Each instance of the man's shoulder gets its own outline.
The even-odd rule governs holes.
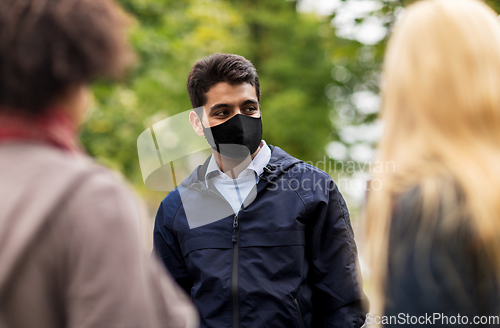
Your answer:
[[[298,171],[310,173],[314,173],[322,175],[325,177],[330,177],[327,173],[320,169],[312,165],[310,162],[304,161],[291,155],[279,147],[277,146],[269,145],[272,151],[271,158],[269,164],[280,167],[286,167],[289,169],[295,168]]]
[[[179,191],[179,186],[174,189],[174,190],[170,191],[162,201],[161,203],[161,207],[162,207],[164,212],[168,212],[174,210],[176,210],[182,203]]]
[[[331,192],[336,192],[337,188],[336,184],[329,174],[308,162],[300,160],[288,154],[280,148],[276,147],[273,151],[273,156],[277,156],[275,154],[276,149],[278,149],[277,155],[278,159],[269,163],[277,169],[275,170],[281,171],[281,179],[287,180],[287,185],[289,185],[289,189],[294,190],[301,198],[314,202],[324,198],[326,196]]]
[[[328,173],[309,163],[298,159],[285,170],[288,174],[284,176],[289,179],[296,179],[300,180],[313,178],[316,180],[320,180],[333,181]]]
[[[296,168],[295,166],[296,171],[301,172],[307,177],[307,176],[314,175],[318,177],[318,178],[327,179],[331,179],[330,175],[326,172],[309,163],[300,161],[302,162],[296,164]]]
[[[206,163],[195,168],[193,172],[176,187],[166,195],[162,201],[160,206],[164,214],[168,216],[175,216],[175,215],[186,200],[196,196],[204,184],[204,182],[200,179],[201,171],[206,170]]]

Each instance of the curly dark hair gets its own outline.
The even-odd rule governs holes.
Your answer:
[[[193,108],[197,108],[203,106],[207,102],[206,94],[213,86],[221,82],[225,82],[231,84],[235,84],[248,83],[255,88],[258,100],[260,101],[260,85],[256,69],[250,61],[241,56],[233,54],[227,54],[215,53],[210,56],[204,58],[196,62],[192,68],[188,76],[187,87],[188,92]]]
[[[97,78],[117,78],[122,76],[134,57],[126,38],[126,29],[129,24],[129,17],[111,0],[0,0],[0,107],[27,111],[31,113],[42,113],[56,97],[65,92],[67,88],[88,83]]]

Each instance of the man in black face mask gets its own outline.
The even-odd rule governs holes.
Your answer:
[[[248,83],[236,84],[230,84],[226,82],[220,82],[209,90],[206,94],[207,101],[204,106],[191,113],[190,119],[194,129],[200,136],[204,136],[211,147],[219,165],[223,171],[229,171],[232,179],[238,177],[232,173],[233,168],[245,160],[253,159],[261,149],[262,127],[262,121],[258,98],[255,87]]]
[[[188,76],[188,92],[194,108],[190,115],[190,121],[196,134],[207,139],[213,154],[161,202],[155,222],[154,248],[178,283],[190,294],[200,313],[202,327],[362,327],[367,310],[364,306],[366,298],[362,290],[358,268],[357,252],[346,204],[332,179],[324,172],[291,156],[278,147],[267,145],[262,138],[262,115],[260,107],[260,85],[254,65],[241,56],[226,54],[215,54],[196,62]]]

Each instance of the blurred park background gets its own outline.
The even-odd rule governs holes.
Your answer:
[[[214,52],[223,52],[239,54],[251,60],[257,68],[261,83],[264,138],[269,144],[277,145],[294,156],[314,164],[329,173],[336,181],[348,204],[359,239],[361,227],[360,212],[371,170],[380,168],[375,162],[375,145],[382,133],[382,123],[376,118],[380,107],[379,88],[381,77],[381,65],[390,28],[405,11],[404,7],[414,1],[360,0],[303,0],[299,1],[273,0],[118,0],[134,21],[129,35],[138,55],[138,62],[124,83],[118,84],[99,82],[94,85],[94,102],[82,130],[82,141],[88,152],[101,163],[121,172],[145,201],[152,220],[166,192],[148,190],[144,185],[137,153],[137,137],[151,125],[173,115],[191,109],[185,85],[188,72],[195,61]],[[498,12],[500,3],[491,0],[486,2]]]

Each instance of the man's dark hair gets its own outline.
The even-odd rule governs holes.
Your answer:
[[[205,105],[207,100],[206,93],[215,85],[221,82],[225,82],[231,84],[235,84],[248,83],[255,88],[258,100],[260,101],[260,86],[258,76],[255,68],[250,61],[239,55],[215,53],[196,62],[192,68],[188,76],[187,87],[188,92],[193,108],[197,108]]]
[[[129,20],[125,13],[111,0],[0,0],[0,110],[12,109],[27,111],[34,114],[43,112],[55,98],[61,95],[70,87],[86,84],[97,78],[118,78],[132,61],[133,55],[126,40],[126,30]]]

